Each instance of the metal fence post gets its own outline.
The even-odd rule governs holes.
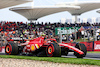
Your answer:
[[[61,28],[59,31],[59,42],[62,43],[62,37]]]

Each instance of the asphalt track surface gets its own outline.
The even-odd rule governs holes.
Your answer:
[[[96,60],[100,60],[100,53],[87,53],[86,57],[82,58],[85,59],[91,59]],[[73,52],[70,52],[67,56],[63,55],[62,57],[71,58],[75,58],[77,57],[73,55]]]
[[[82,58],[85,59],[91,59],[96,60],[100,60],[100,53],[87,53],[86,57]],[[73,52],[69,52],[67,56],[63,55],[60,57],[71,58],[75,58],[77,57],[73,55]],[[0,53],[0,55],[5,55],[5,53]]]

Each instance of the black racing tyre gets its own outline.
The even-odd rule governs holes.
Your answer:
[[[5,47],[5,51],[6,55],[18,55],[18,44],[17,44],[13,42],[8,42],[6,46]]]
[[[87,49],[85,45],[83,44],[79,44],[79,43],[75,45],[77,46],[74,46],[85,53],[82,55],[78,54],[80,53],[74,52],[74,54],[77,58],[81,58],[85,57],[87,53]]]
[[[61,57],[61,49],[57,43],[52,43],[49,45],[48,46],[46,49],[46,53],[47,57]]]

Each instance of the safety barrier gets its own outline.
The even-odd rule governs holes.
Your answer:
[[[94,51],[100,51],[100,41],[95,41],[94,44]]]
[[[100,51],[100,41],[91,41],[91,42],[79,42],[83,44],[87,47],[87,51]],[[76,43],[71,43],[70,41],[69,43],[65,43],[65,44],[69,44],[69,45],[74,46],[76,45]],[[64,42],[63,42],[64,43]]]
[[[90,42],[79,42],[82,43],[87,47],[87,51],[100,51],[100,41],[94,41]]]
[[[94,42],[93,41],[91,42],[79,42],[82,43],[87,47],[87,51],[94,51]]]
[[[87,51],[100,51],[100,41],[94,41],[90,42],[79,42],[83,44],[87,47]],[[0,53],[5,53],[5,46],[1,47],[0,48]],[[69,42],[71,43],[64,43],[66,44],[70,44],[68,45],[75,46],[76,44],[77,43],[73,43]]]
[[[1,47],[0,48],[0,53],[5,53],[5,46]]]

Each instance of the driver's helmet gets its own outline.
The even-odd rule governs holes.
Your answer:
[[[32,37],[30,36],[27,38],[30,40],[32,40]]]

